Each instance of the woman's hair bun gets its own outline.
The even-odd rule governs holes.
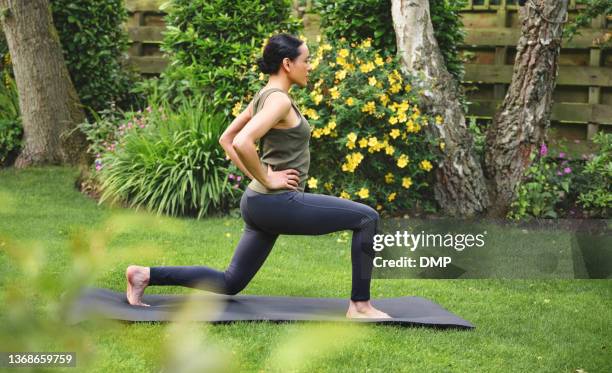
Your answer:
[[[257,59],[257,63],[261,72],[267,74],[268,74],[272,72],[270,68],[266,63],[263,57],[261,57]]]
[[[257,59],[257,63],[262,73],[268,74],[277,73],[284,58],[288,58],[293,61],[300,54],[299,47],[304,42],[291,34],[283,33],[271,36],[263,50],[263,56]]]

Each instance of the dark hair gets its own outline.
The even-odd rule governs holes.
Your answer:
[[[293,61],[301,52],[297,49],[303,44],[302,40],[292,35],[285,33],[281,33],[270,37],[263,51],[263,57],[258,58],[257,63],[262,73],[268,74],[277,73],[284,58],[288,58]]]

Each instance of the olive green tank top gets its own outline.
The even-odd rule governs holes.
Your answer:
[[[265,169],[270,165],[273,171],[278,171],[288,169],[296,169],[299,173],[298,191],[303,192],[305,188],[310,162],[309,142],[311,134],[311,128],[306,118],[302,115],[291,97],[288,95],[291,101],[292,106],[300,118],[299,124],[295,127],[284,129],[274,128],[270,128],[268,132],[259,139],[259,149],[261,154],[260,161]],[[271,88],[264,91],[257,92],[253,100],[253,116],[262,109],[266,99],[272,92],[277,91],[285,93],[282,89],[276,88]],[[270,190],[260,183],[257,179],[254,179],[248,184],[248,188],[260,193],[269,194],[277,194],[287,192],[290,188]]]

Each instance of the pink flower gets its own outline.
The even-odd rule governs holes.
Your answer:
[[[564,158],[565,157],[565,153],[564,152],[560,152],[559,154],[559,158]]]
[[[95,166],[96,170],[96,171],[100,171],[102,169],[102,165],[100,164],[98,164]]]
[[[567,174],[571,173],[571,168],[569,167],[565,167],[563,171],[564,171],[565,174]]]
[[[545,143],[542,143],[541,145],[540,152],[540,156],[542,156],[542,157],[547,155],[548,151],[548,149]]]
[[[562,175],[562,172],[561,171],[557,171],[557,175],[560,176]]]
[[[139,126],[140,128],[144,128],[146,126],[144,124],[140,124]]]
[[[234,180],[234,175],[235,174],[231,173],[228,175],[228,179],[233,180]]]
[[[150,106],[147,106],[146,111],[150,113],[152,110]]]
[[[241,176],[237,176],[236,179],[237,181],[241,181],[242,177]]]

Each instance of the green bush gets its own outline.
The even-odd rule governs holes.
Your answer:
[[[301,28],[301,22],[290,15],[291,2],[287,0],[239,0],[230,2],[223,0],[174,0],[167,9],[165,20],[167,27],[160,49],[168,55],[169,65],[159,78],[142,84],[138,91],[147,93],[154,85],[163,94],[163,98],[174,105],[184,97],[195,95],[206,95],[217,110],[228,115],[237,97],[243,97],[250,87],[243,78],[247,70],[256,63],[251,57],[264,40],[273,34],[279,32],[297,33]]]
[[[6,73],[2,83],[0,83],[0,166],[5,166],[10,164],[12,159],[18,152],[21,147],[23,131],[20,115],[17,89],[14,81],[10,75]]]
[[[62,47],[65,61],[82,104],[96,111],[102,110],[109,107],[112,101],[120,107],[126,109],[133,105],[140,105],[143,98],[131,94],[129,90],[134,83],[140,79],[140,75],[122,65],[121,59],[127,52],[129,40],[123,24],[127,19],[127,13],[124,0],[50,0],[54,24],[58,32]]]
[[[372,44],[374,48],[387,51],[392,54],[396,53],[396,40],[391,11],[391,0],[314,0],[314,10],[321,15],[321,28],[326,39],[332,41],[343,37],[350,41],[358,41],[372,38]],[[430,1],[430,13],[435,36],[449,72],[460,82],[463,78],[464,72],[463,63],[456,48],[462,44],[465,36],[463,25],[458,11],[467,4],[467,0],[445,0],[443,1]]]
[[[124,201],[131,207],[145,207],[149,210],[174,216],[183,215],[201,217],[214,211],[227,209],[235,206],[239,195],[239,185],[231,185],[228,175],[228,159],[217,141],[227,124],[225,114],[213,111],[203,96],[199,98],[186,98],[175,112],[163,101],[159,104],[154,102],[142,112],[126,114],[128,121],[122,124],[112,136],[116,141],[103,143],[107,147],[95,163],[102,192],[100,203],[106,200]]]
[[[353,48],[347,40],[340,39],[334,47],[324,42],[317,48],[309,46],[313,57],[308,89],[293,91],[292,95],[312,127],[310,177],[307,190],[363,201],[374,206],[380,211],[398,211],[418,206],[428,209],[434,208],[431,196],[432,168],[440,154],[431,149],[440,149],[434,139],[426,135],[422,128],[428,125],[442,125],[440,116],[434,119],[419,111],[419,91],[422,87],[421,80],[414,76],[404,76],[399,71],[399,58],[373,48],[369,38]],[[251,71],[249,79],[254,90],[265,84],[256,71]],[[236,112],[246,105],[246,101],[236,108]]]
[[[596,134],[593,138],[593,142],[597,144],[599,148],[598,152],[587,162],[582,172],[586,181],[581,185],[580,192],[578,199],[579,204],[583,206],[591,217],[596,217],[609,218],[612,205],[612,134],[601,131]]]

